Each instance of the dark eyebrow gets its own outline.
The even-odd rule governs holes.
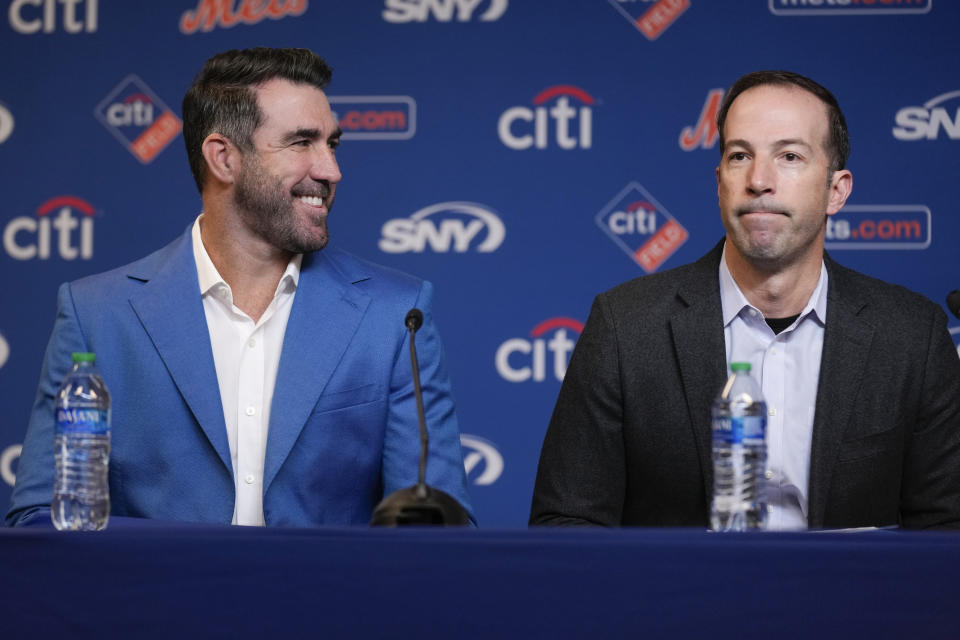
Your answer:
[[[322,137],[320,129],[310,128],[300,128],[286,134],[281,141],[284,143],[289,143],[299,139],[317,140]],[[336,140],[340,138],[342,134],[342,130],[338,127],[330,134],[329,139]]]

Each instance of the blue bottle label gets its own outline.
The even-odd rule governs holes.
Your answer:
[[[727,418],[715,418],[712,423],[713,433],[714,442],[730,445],[736,444],[751,445],[764,444],[766,416],[739,416]]]
[[[109,412],[105,410],[91,409],[58,409],[56,411],[56,430],[58,434],[72,433],[77,434],[81,433],[97,435],[106,435],[109,431]]]

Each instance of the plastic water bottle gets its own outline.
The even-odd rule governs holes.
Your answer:
[[[56,398],[55,421],[55,456],[56,468],[51,514],[54,526],[60,530],[103,530],[107,525],[110,509],[108,474],[110,443],[110,397],[106,386],[95,366],[95,353],[74,353],[72,357],[74,365],[64,380]]]
[[[765,438],[767,409],[759,385],[750,374],[750,363],[735,362],[730,365],[731,375],[713,404],[712,414],[714,489],[710,515],[712,529],[716,531],[739,531],[765,529],[767,521],[767,509],[764,479],[766,464],[766,449]]]

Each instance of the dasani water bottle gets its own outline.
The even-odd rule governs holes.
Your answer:
[[[95,353],[73,353],[74,366],[64,380],[56,398],[55,407],[55,459],[56,467],[51,515],[54,526],[60,530],[101,530],[106,527],[110,510],[108,475],[110,444],[110,397],[106,386],[95,366]]]
[[[712,414],[714,489],[710,514],[711,528],[716,531],[739,531],[765,529],[767,521],[767,509],[764,480],[766,465],[766,449],[765,438],[767,409],[759,385],[750,374],[750,363],[735,362],[730,365],[731,375],[713,404]]]

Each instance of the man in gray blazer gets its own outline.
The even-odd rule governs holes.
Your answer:
[[[844,268],[824,253],[826,219],[841,209],[852,189],[852,174],[844,168],[849,148],[845,119],[833,95],[813,80],[788,72],[756,72],[740,78],[728,91],[717,117],[722,157],[716,172],[721,216],[727,235],[711,252],[693,264],[627,282],[597,297],[570,362],[541,452],[530,518],[532,524],[668,526],[707,526],[712,492],[711,406],[732,361],[750,361],[768,404],[766,485],[772,529],[884,526],[960,528],[960,363],[941,308],[922,296]]]

